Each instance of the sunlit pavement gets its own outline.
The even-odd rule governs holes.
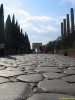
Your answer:
[[[75,58],[72,58],[58,55],[42,54],[30,54],[28,55],[22,55],[12,56],[1,58],[0,59],[0,100],[75,100]]]

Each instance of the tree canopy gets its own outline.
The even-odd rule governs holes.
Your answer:
[[[16,53],[30,53],[31,51],[30,42],[27,34],[26,31],[24,35],[22,28],[21,30],[20,26],[21,25],[19,25],[17,20],[15,20],[15,16],[14,13],[12,19],[9,14],[6,20],[5,25],[4,27],[4,15],[3,4],[1,4],[0,9],[0,44],[1,42],[5,44],[6,48],[6,50],[13,53],[13,54]]]

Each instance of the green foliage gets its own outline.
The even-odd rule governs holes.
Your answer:
[[[27,33],[25,31],[25,37],[24,35],[25,43],[25,48],[27,53],[30,53],[31,51],[29,39]]]
[[[1,4],[0,9],[0,43],[5,43],[5,39],[4,26],[4,15],[3,8],[3,4]]]
[[[47,45],[48,48],[48,52],[53,52],[55,50],[53,49],[60,50],[61,48],[61,39],[58,39],[59,37],[54,41],[50,41]]]
[[[30,45],[27,33],[26,32],[25,37],[23,32],[22,29],[20,31],[20,25],[19,27],[18,22],[17,20],[15,24],[15,16],[13,15],[12,21],[11,23],[10,15],[8,15],[6,22],[6,29],[5,27],[6,33],[6,37],[7,49],[13,49],[15,53],[18,53],[19,50],[19,53],[29,53],[30,51]]]
[[[25,36],[22,30],[21,28],[20,30],[20,25],[18,25],[18,21],[15,21],[15,17],[13,14],[12,20],[9,14],[6,20],[5,29],[4,28],[4,16],[3,9],[3,5],[1,5],[0,10],[0,42],[1,42],[5,43],[6,47],[6,50],[10,52],[10,54],[12,50],[12,54],[23,53],[30,53],[31,50],[30,45],[29,39],[27,34],[25,31]],[[4,33],[5,30],[5,35]]]
[[[49,52],[54,51],[55,43],[55,41],[51,41],[47,44],[48,50],[49,51],[51,51]]]

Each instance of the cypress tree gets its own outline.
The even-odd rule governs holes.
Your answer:
[[[1,4],[0,9],[0,43],[5,43],[5,39],[4,26],[4,15],[3,4]]]
[[[12,22],[12,26],[11,24],[12,28],[11,31],[12,29],[11,35],[12,33],[12,49],[15,50],[15,17],[13,13]]]
[[[25,31],[25,42],[26,52],[29,53],[30,53],[31,50],[30,45],[29,39],[27,33]]]
[[[7,49],[11,49],[12,47],[12,40],[11,27],[11,19],[9,14],[6,21],[5,34],[6,40],[5,38],[6,42],[6,47]]]
[[[0,43],[6,43],[6,49],[8,50],[12,49],[10,50],[14,51],[13,54],[17,52],[17,51],[21,49],[21,47],[23,47],[25,52],[28,53],[29,53],[31,49],[30,48],[30,44],[28,36],[26,32],[25,31],[25,36],[23,33],[22,28],[20,31],[20,25],[19,27],[18,22],[17,20],[15,24],[15,17],[13,13],[12,21],[11,22],[11,18],[9,14],[6,20],[5,29],[4,31],[4,15],[3,4],[1,4],[0,9]]]

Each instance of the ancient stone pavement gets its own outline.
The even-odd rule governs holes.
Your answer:
[[[0,100],[75,100],[75,58],[66,57],[58,55],[42,54],[31,54],[29,55],[22,55],[12,56],[1,58],[0,59]]]

